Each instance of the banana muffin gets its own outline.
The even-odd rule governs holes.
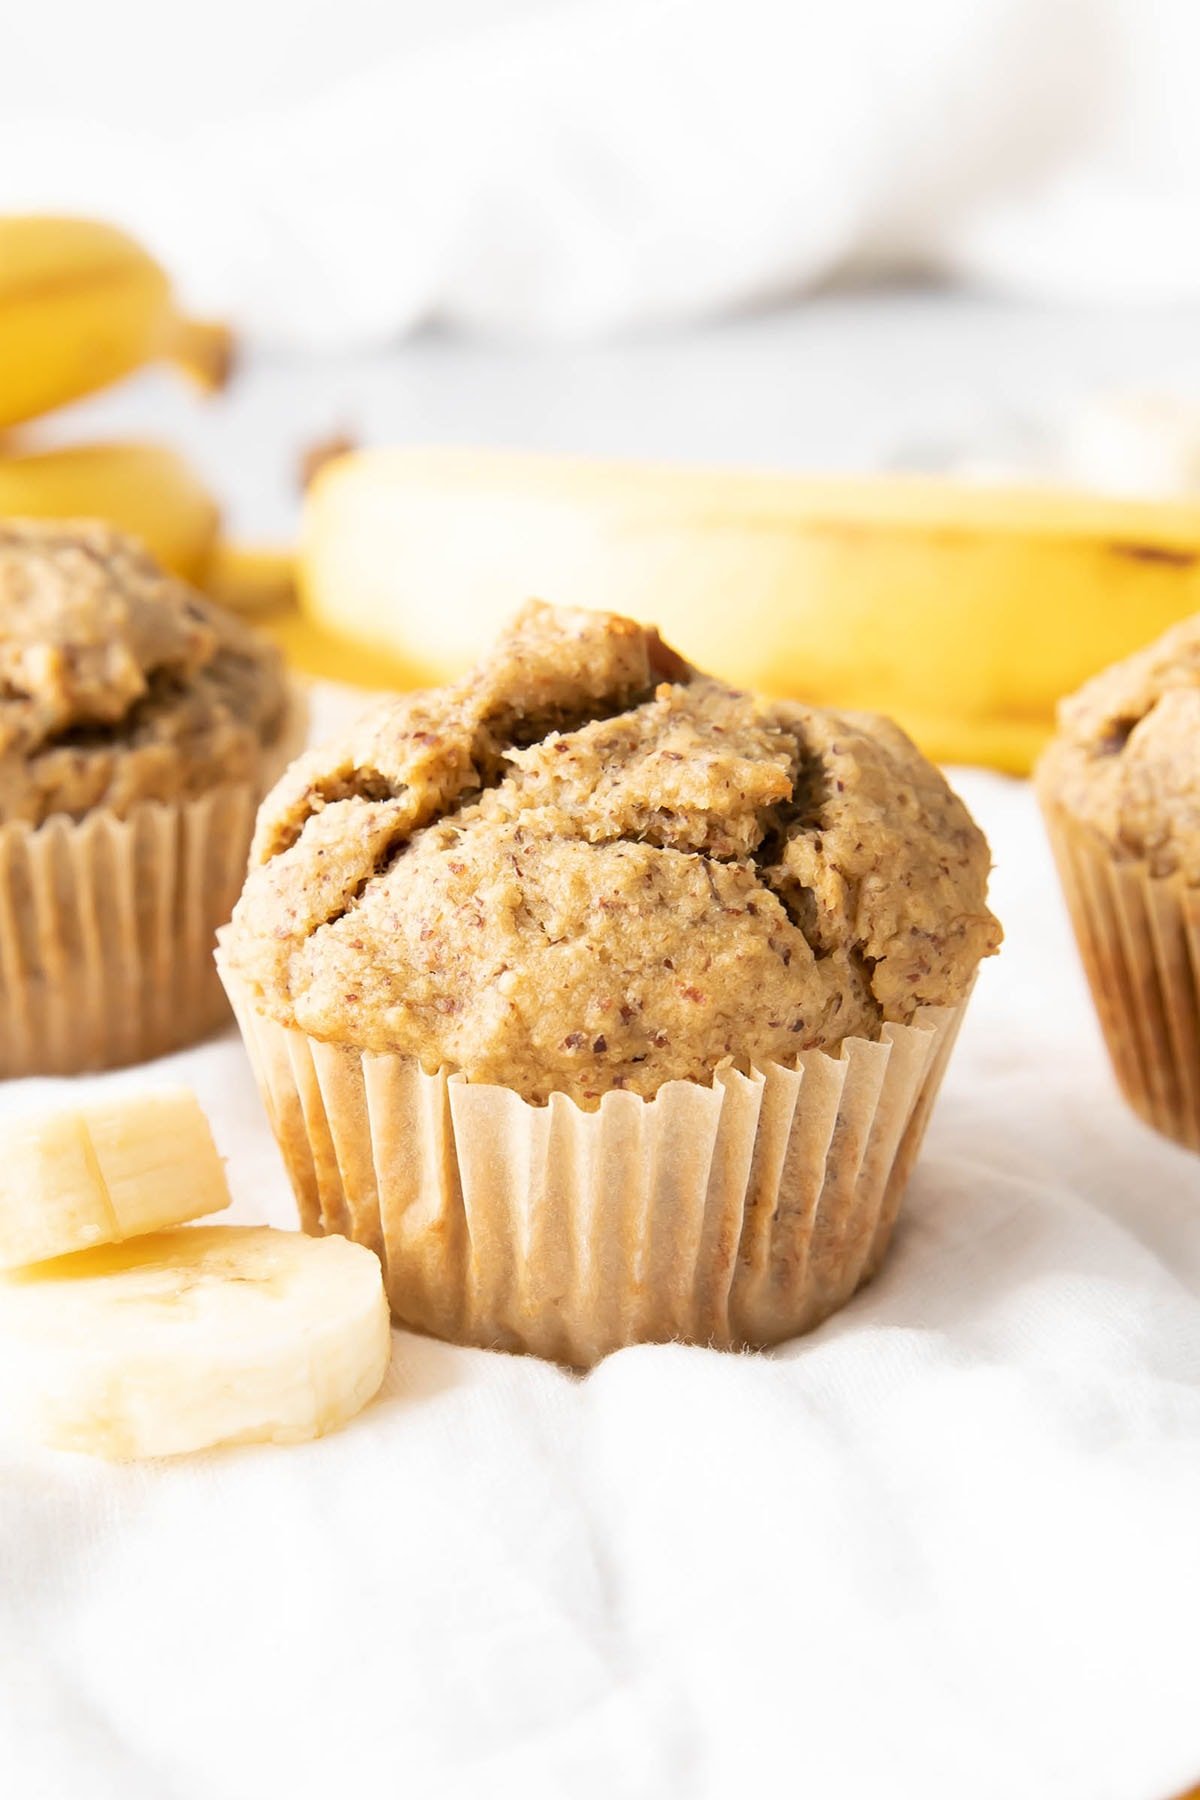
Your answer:
[[[1097,676],[1060,706],[1058,733],[1037,771],[1038,791],[1090,985],[1118,1081],[1131,1104],[1151,1125],[1180,1142],[1200,1150],[1200,615],[1173,628],[1153,644]]]
[[[223,1016],[222,994],[210,971],[211,943],[239,891],[257,803],[296,745],[297,715],[276,650],[234,618],[162,571],[135,542],[101,524],[2,521],[0,530],[0,1075],[74,1071],[156,1055],[199,1036]]]
[[[378,707],[345,736],[295,762],[261,809],[245,890],[222,942],[222,964],[309,1224],[351,1229],[384,1250],[395,1311],[426,1329],[588,1361],[613,1343],[666,1334],[754,1343],[813,1322],[870,1270],[891,1220],[884,1193],[915,1146],[935,1064],[998,928],[986,905],[987,843],[943,778],[889,722],[753,698],[698,673],[648,630],[623,618],[531,605],[464,682]],[[627,1243],[583,1243],[598,1227],[598,1191],[636,1143],[642,1201],[622,1228],[655,1235],[670,1273],[652,1281]],[[623,1323],[597,1323],[595,1273],[611,1261],[642,1293]],[[702,1305],[681,1303],[677,1260],[692,1228],[713,1234]],[[751,1209],[764,1237],[759,1297],[706,1293],[732,1284]],[[811,1282],[800,1265],[832,1233],[846,1254]],[[315,1096],[295,1091],[296,1069],[312,1068],[330,1144],[314,1144]],[[809,1142],[800,1077],[806,1097],[829,1112]],[[556,1246],[551,1274],[530,1245],[548,1231]],[[415,1197],[401,1220],[392,1188],[412,1178]],[[579,1279],[588,1291],[569,1301],[550,1291]],[[765,1074],[795,1085],[789,1109]],[[667,1153],[688,1114],[693,1137]],[[511,1272],[507,1285],[485,1261],[496,1255]]]

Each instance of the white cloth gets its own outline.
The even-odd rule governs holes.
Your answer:
[[[313,1800],[348,1794],[411,1794],[425,1800],[675,1800],[801,1794],[839,1800],[1167,1800],[1200,1772],[1196,1621],[1200,1613],[1200,1162],[1143,1130],[1114,1093],[1027,787],[968,773],[959,783],[994,843],[994,903],[1009,932],[1003,956],[984,970],[886,1271],[839,1318],[769,1357],[660,1346],[619,1353],[583,1380],[537,1362],[453,1348],[399,1333],[385,1393],[346,1431],[312,1447],[232,1451],[138,1469],[0,1451],[0,1792],[25,1800]],[[211,1112],[243,1220],[292,1221],[283,1178],[234,1034],[166,1063],[89,1082],[96,1089],[185,1077]],[[65,1083],[0,1086],[0,1110],[67,1097]]]
[[[240,78],[237,118],[210,117],[203,100],[233,58],[217,24],[177,55],[165,110],[160,68],[135,62],[149,29],[146,0],[111,0],[80,84],[63,91],[62,24],[51,7],[25,9],[6,57],[6,119],[0,122],[0,208],[78,209],[117,216],[160,249],[193,302],[225,311],[265,341],[367,347],[433,321],[496,332],[571,336],[705,318],[786,298],[848,273],[935,271],[1029,294],[1092,301],[1192,300],[1200,295],[1200,110],[1193,104],[1200,17],[1193,0],[970,0],[572,0],[470,31],[402,51],[357,0],[317,0],[285,43],[263,44],[264,21],[280,26],[278,0],[238,0],[238,36],[255,24],[264,72],[256,104]],[[321,45],[334,38],[336,70],[320,83]]]

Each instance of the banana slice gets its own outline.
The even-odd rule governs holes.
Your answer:
[[[231,1202],[224,1170],[205,1117],[192,1091],[181,1088],[140,1094],[47,1117],[6,1121],[0,1127],[0,1269],[14,1267],[151,1232],[224,1210]]]
[[[9,1427],[28,1440],[120,1460],[172,1455],[223,1444],[303,1441],[333,1430],[353,1417],[377,1392],[389,1363],[391,1337],[380,1264],[373,1252],[337,1236],[319,1239],[263,1227],[202,1226],[166,1231],[119,1246],[107,1246],[0,1277],[0,1386]]]

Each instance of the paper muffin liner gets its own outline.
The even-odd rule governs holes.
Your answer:
[[[1100,834],[1067,813],[1043,782],[1039,794],[1070,916],[1112,1064],[1122,1093],[1139,1116],[1165,1136],[1200,1151],[1200,891],[1180,875],[1155,876],[1143,860],[1118,860]]]
[[[223,784],[188,803],[143,802],[122,819],[101,807],[78,821],[58,815],[40,825],[0,824],[0,1079],[37,1074],[68,1074],[143,1061],[179,1049],[227,1022],[230,1010],[211,960],[217,929],[228,921],[242,886],[259,800],[303,742],[308,709],[296,698],[283,733],[266,761],[261,781]]]
[[[672,1080],[651,1100],[613,1091],[590,1113],[559,1092],[538,1107],[502,1086],[469,1083],[460,1073],[426,1074],[415,1059],[327,1044],[266,1017],[231,971],[222,972],[294,1190],[305,1231],[344,1233],[378,1251],[394,1315],[405,1325],[452,1341],[530,1353],[584,1368],[623,1345],[679,1339],[727,1348],[765,1346],[809,1329],[845,1302],[880,1265],[964,1009],[925,1009],[910,1026],[886,1026],[879,1042],[850,1038],[836,1056],[812,1050],[790,1065],[718,1069],[710,1086]]]

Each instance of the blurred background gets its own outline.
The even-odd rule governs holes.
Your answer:
[[[1192,406],[1200,391],[1200,111],[1194,100],[1200,13],[1193,0],[838,0],[400,0],[385,9],[369,0],[213,0],[190,12],[137,0],[46,0],[5,19],[0,210],[92,213],[125,224],[167,264],[187,305],[231,319],[243,340],[241,379],[203,410],[166,376],[151,372],[40,425],[48,442],[81,429],[162,432],[189,448],[240,530],[283,534],[297,515],[296,461],[306,443],[335,432],[366,440],[467,442],[803,467],[922,467],[1066,474],[1143,491],[1192,481]]]
[[[101,515],[139,536],[165,564],[271,631],[299,671],[362,687],[422,686],[457,674],[528,595],[637,613],[742,686],[891,713],[934,758],[1027,774],[1051,730],[1059,698],[1200,605],[1200,112],[1194,98],[1200,19],[1190,0],[426,0],[216,0],[187,12],[138,0],[50,0],[6,22],[0,149],[0,514]],[[562,456],[636,460],[633,471],[564,465]],[[106,221],[126,238],[80,233],[60,216]],[[866,477],[866,486],[823,491],[807,475]],[[676,476],[665,465],[708,465],[733,477]]]

